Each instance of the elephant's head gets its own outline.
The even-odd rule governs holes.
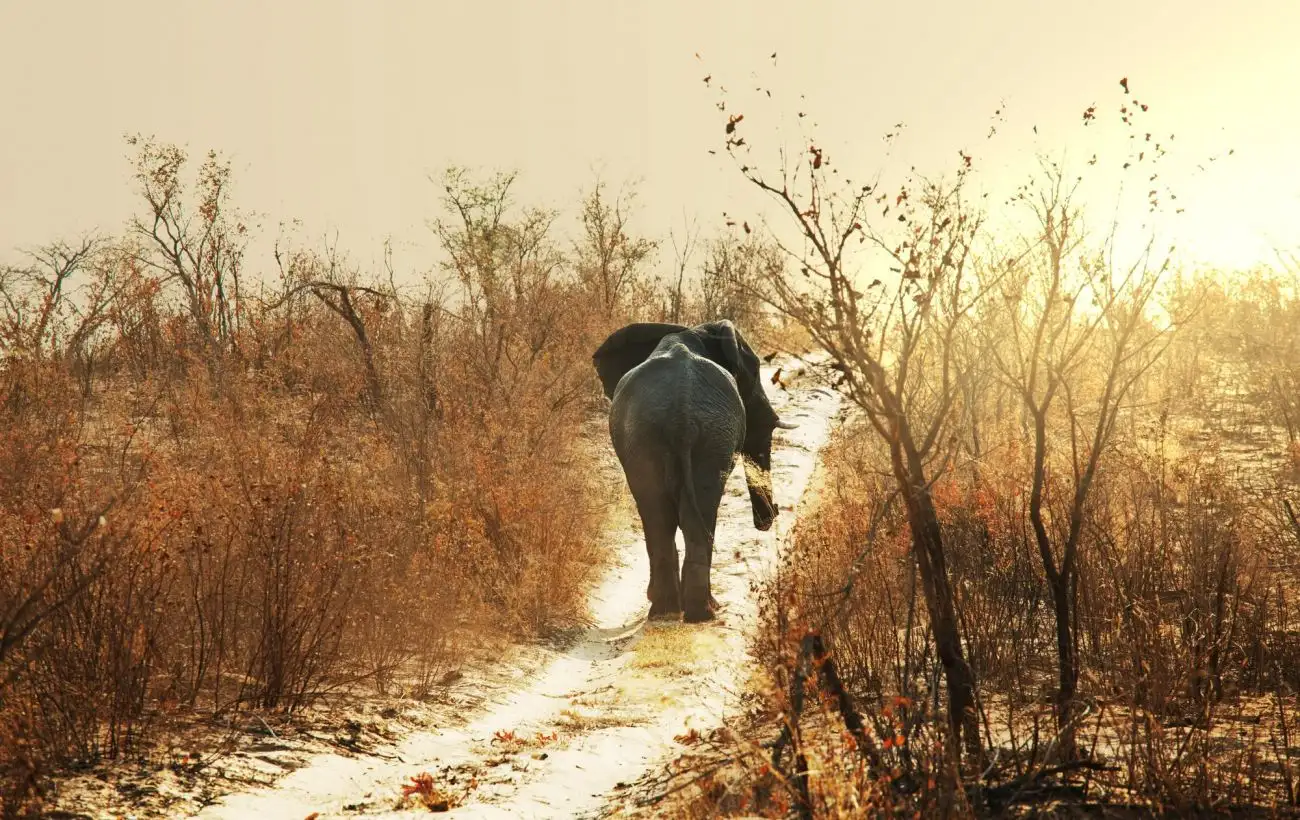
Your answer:
[[[617,385],[626,373],[646,360],[667,337],[671,336],[687,345],[690,349],[720,365],[734,377],[745,409],[746,419],[746,436],[742,447],[755,527],[761,531],[769,530],[778,512],[773,497],[770,471],[772,435],[775,428],[792,429],[798,424],[782,421],[769,402],[762,385],[759,359],[738,330],[728,319],[700,324],[694,328],[668,323],[633,323],[611,334],[592,356],[606,396],[612,399]]]

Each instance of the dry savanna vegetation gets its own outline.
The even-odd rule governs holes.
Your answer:
[[[195,769],[212,757],[202,739],[171,742],[176,725],[207,727],[208,740],[273,714],[280,722],[330,700],[376,690],[420,698],[478,648],[550,635],[583,621],[588,585],[601,566],[610,486],[593,464],[604,441],[603,402],[589,356],[605,335],[628,320],[693,319],[722,312],[761,334],[764,319],[741,282],[756,275],[754,245],[724,235],[704,241],[697,227],[674,237],[670,265],[656,264],[662,242],[634,234],[635,191],[595,183],[580,197],[567,230],[559,211],[517,203],[514,173],[482,174],[454,167],[431,181],[432,231],[442,252],[426,271],[397,271],[389,252],[373,270],[350,261],[330,243],[310,243],[282,228],[273,253],[255,259],[248,250],[258,230],[237,203],[231,165],[216,152],[194,160],[179,146],[137,136],[127,140],[137,212],[121,234],[50,241],[0,270],[0,816],[38,816],[52,778],[73,769],[124,760]]]
[[[682,734],[692,760],[657,811],[691,816],[960,817],[1003,815],[1285,814],[1300,804],[1300,628],[1289,612],[1300,589],[1300,264],[1212,274],[1183,269],[1175,249],[1096,215],[1087,180],[1111,172],[1137,179],[1148,213],[1176,214],[1182,205],[1160,177],[1174,142],[1124,81],[1119,101],[1085,109],[1081,127],[1120,129],[1120,154],[1070,161],[1050,158],[997,208],[977,185],[979,161],[964,150],[947,178],[853,181],[814,135],[778,154],[724,98],[725,148],[752,195],[775,206],[775,221],[727,217],[712,234],[693,224],[663,240],[637,234],[635,191],[594,183],[567,213],[516,201],[516,175],[452,168],[430,181],[438,256],[420,270],[400,270],[389,252],[373,267],[282,228],[271,254],[252,254],[261,231],[240,208],[229,162],[141,136],[127,140],[136,214],[120,234],[50,240],[0,269],[0,817],[38,816],[60,774],[117,761],[199,767],[222,733],[376,691],[419,698],[486,647],[549,636],[582,623],[611,503],[603,402],[589,356],[609,332],[630,321],[732,320],[766,348],[810,352],[853,409],[825,453],[816,505],[800,519],[780,569],[763,589],[753,710],[723,732]],[[454,803],[427,774],[403,788],[431,809]],[[177,726],[203,730],[175,747]]]
[[[1102,173],[1138,181],[1141,213],[1177,215],[1182,205],[1160,179],[1174,138],[1157,136],[1157,108],[1137,99],[1125,78],[1114,101],[1083,110],[1080,128],[1113,127],[1119,152],[1070,162],[1044,154],[1035,174],[1003,201],[993,203],[977,184],[979,161],[965,150],[945,179],[853,180],[807,127],[803,144],[778,152],[762,140],[758,113],[719,106],[736,169],[778,212],[763,233],[784,258],[754,294],[804,329],[831,358],[828,372],[854,410],[825,452],[818,501],[800,520],[783,565],[764,592],[763,630],[754,647],[764,666],[752,712],[691,757],[664,793],[680,816],[917,817],[1028,816],[1290,816],[1300,803],[1296,602],[1300,491],[1300,267],[1290,255],[1254,271],[1184,270],[1175,249],[1152,238],[1125,245],[1108,200],[1099,219],[1080,193]]]

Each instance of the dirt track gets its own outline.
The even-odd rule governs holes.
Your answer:
[[[460,801],[450,814],[460,817],[592,817],[607,812],[622,786],[671,760],[682,748],[673,738],[694,729],[703,732],[719,724],[748,677],[747,639],[756,624],[756,605],[749,587],[771,569],[797,514],[791,509],[802,496],[840,405],[840,398],[827,388],[803,384],[784,391],[768,386],[772,402],[784,418],[800,423],[798,430],[778,431],[773,450],[774,488],[783,513],[770,533],[754,531],[742,471],[732,475],[720,514],[713,576],[714,594],[725,608],[719,621],[701,626],[646,621],[646,559],[638,521],[612,534],[617,557],[590,602],[595,625],[575,643],[545,660],[537,673],[504,692],[457,726],[410,735],[387,756],[321,754],[265,789],[231,795],[196,815],[209,820],[304,818],[409,818],[428,816],[428,809],[400,805],[400,786],[427,770],[436,785]]]

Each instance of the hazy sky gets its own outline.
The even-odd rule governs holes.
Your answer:
[[[94,227],[117,231],[133,206],[124,134],[139,131],[201,151],[218,148],[235,160],[238,204],[276,220],[299,218],[314,237],[336,228],[354,255],[370,257],[386,234],[396,237],[409,264],[430,264],[433,251],[424,220],[436,214],[438,190],[426,177],[449,163],[521,169],[521,197],[562,208],[570,205],[599,167],[611,183],[642,177],[639,226],[661,237],[688,212],[715,224],[723,211],[752,212],[762,201],[721,154],[722,123],[706,73],[738,93],[753,90],[752,71],[774,80],[783,111],[804,105],[824,126],[824,147],[864,175],[890,163],[949,166],[960,147],[980,148],[992,111],[1007,100],[1009,140],[989,161],[1012,172],[1024,168],[1037,124],[1042,148],[1064,147],[1089,102],[1118,103],[1118,79],[1125,75],[1189,156],[1235,148],[1231,166],[1177,182],[1187,210],[1184,245],[1210,263],[1237,264],[1263,253],[1269,243],[1300,243],[1300,48],[1300,2],[1259,0],[1231,5],[1193,0],[1102,0],[1074,3],[1004,0],[897,2],[528,1],[300,0],[200,2],[0,0],[0,107],[4,121],[0,161],[0,252]],[[899,120],[909,126],[892,159],[883,158],[880,136]]]

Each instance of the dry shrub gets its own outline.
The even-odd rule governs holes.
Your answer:
[[[1086,766],[1073,775],[1068,791],[1047,791],[1034,773],[1061,763],[1053,714],[1055,625],[1033,547],[1025,495],[1011,480],[1010,455],[984,459],[977,470],[950,471],[935,487],[964,634],[977,677],[989,780],[984,792],[956,779],[943,749],[942,679],[915,587],[906,521],[891,505],[886,456],[871,432],[850,421],[824,451],[825,471],[818,506],[798,524],[792,550],[764,595],[759,654],[776,681],[763,707],[770,719],[803,713],[794,742],[806,759],[807,786],[799,786],[799,765],[788,758],[774,781],[767,751],[742,756],[749,773],[725,790],[730,797],[780,792],[781,800],[745,809],[777,817],[806,791],[815,817],[883,816],[903,809],[929,816],[965,816],[1003,805],[1017,782],[1024,801],[1046,794],[1118,804],[1144,801],[1186,811],[1217,805],[1292,805],[1296,630],[1285,603],[1293,582],[1277,560],[1295,548],[1272,499],[1244,491],[1208,451],[1167,459],[1161,446],[1140,450],[1124,444],[1101,474],[1085,530],[1088,556],[1077,595],[1084,715],[1076,732]],[[808,634],[821,634],[880,757],[875,766],[846,731],[843,715],[826,697],[826,685],[811,682],[801,711],[792,700],[802,643]]]
[[[0,662],[0,701],[5,737],[0,765],[12,777],[0,785],[0,808],[15,813],[37,794],[43,763],[64,756],[87,758],[103,751],[118,752],[132,741],[140,711],[140,672],[144,664],[141,625],[156,620],[148,586],[153,577],[154,563],[130,548],[130,524],[120,523],[106,501],[120,485],[109,461],[100,471],[87,467],[87,453],[97,446],[112,454],[108,443],[88,441],[87,426],[79,411],[73,382],[61,369],[40,361],[27,361],[5,371],[0,409],[7,434],[0,455]],[[107,628],[87,633],[80,628],[88,622],[101,623]],[[104,681],[117,679],[118,685],[105,687]]]
[[[584,621],[586,593],[603,560],[599,533],[608,506],[585,427],[600,408],[589,352],[625,315],[604,316],[536,213],[495,223],[505,233],[486,238],[477,222],[443,235],[450,248],[473,249],[472,262],[412,298],[349,265],[331,249],[277,253],[283,277],[272,297],[240,299],[242,228],[228,203],[229,176],[211,156],[201,173],[199,204],[187,217],[182,155],[149,147],[140,159],[146,191],[170,191],[169,198],[149,199],[131,237],[98,245],[102,253],[59,276],[68,290],[44,290],[52,279],[35,268],[0,277],[11,304],[55,304],[44,314],[23,310],[4,315],[0,383],[0,751],[0,817],[38,810],[46,778],[70,765],[147,753],[157,729],[181,713],[224,723],[238,710],[293,712],[360,684],[420,697],[449,669],[502,640],[541,637]],[[194,257],[149,244],[158,223],[180,232],[189,218],[211,230],[185,234]],[[79,279],[104,283],[77,312],[56,305]],[[67,316],[73,333],[30,324],[32,315]],[[210,250],[219,269],[192,266]],[[627,287],[645,288],[638,269]],[[215,235],[228,244],[203,250]]]
[[[6,704],[3,724],[0,724],[0,742],[5,750],[0,760],[0,818],[41,818],[50,764],[34,730],[32,716],[25,710],[31,705],[24,701]]]
[[[1031,219],[994,224],[995,212],[968,193],[977,158],[965,149],[949,178],[849,183],[863,172],[843,166],[813,128],[801,132],[802,147],[761,148],[767,94],[739,105],[720,89],[726,148],[742,177],[788,218],[771,233],[793,264],[759,275],[762,294],[822,343],[868,434],[852,430],[831,445],[822,510],[800,524],[790,559],[767,594],[764,656],[778,681],[767,711],[788,717],[796,761],[776,777],[801,816],[888,813],[902,805],[928,816],[975,811],[1067,798],[1074,803],[1142,803],[1186,811],[1237,804],[1297,804],[1289,740],[1294,713],[1286,603],[1293,586],[1296,524],[1289,454],[1296,437],[1296,265],[1276,276],[1254,274],[1235,284],[1177,277],[1175,251],[1154,240],[1128,259],[1116,251],[1117,222],[1104,234],[1080,203],[1094,173],[1051,155],[1005,202]],[[1121,133],[1122,170],[1156,180],[1143,166],[1166,162],[1140,140],[1149,106],[1138,103],[1125,77],[1119,105],[1085,108],[1084,126],[1108,122]],[[818,709],[802,702],[819,641],[828,646],[852,697],[835,696],[843,717],[817,723]],[[870,782],[892,781],[884,794],[842,768],[800,762],[820,746],[866,762]],[[1176,194],[1148,188],[1146,209],[1161,212]],[[929,741],[946,735],[950,749],[934,757]],[[877,731],[866,741],[854,709]],[[947,727],[932,720],[946,698]],[[889,722],[902,708],[902,730]]]

